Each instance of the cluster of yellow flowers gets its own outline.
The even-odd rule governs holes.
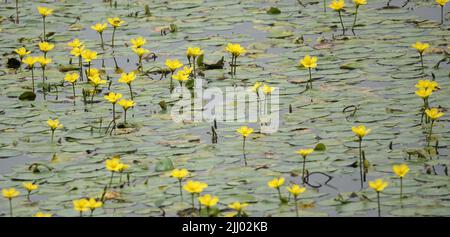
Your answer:
[[[9,201],[10,205],[10,215],[12,218],[13,214],[13,209],[12,200],[20,195],[20,191],[19,191],[14,188],[6,188],[2,189],[2,196]],[[34,191],[38,189],[40,185],[30,182],[26,182],[22,183],[23,188],[27,191],[27,196],[26,196],[28,201],[31,202],[30,196],[32,191]],[[34,216],[37,217],[49,217],[53,215],[51,214],[39,212]]]

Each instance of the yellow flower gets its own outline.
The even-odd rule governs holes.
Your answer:
[[[236,44],[228,43],[228,44],[225,50],[232,54],[233,56],[237,57],[245,53],[246,53],[245,47],[244,49],[240,44]]]
[[[20,192],[18,191],[14,188],[9,188],[11,189],[2,189],[2,194],[4,198],[11,199],[16,197],[20,195]]]
[[[202,50],[198,47],[188,47],[187,52],[187,54],[188,58],[193,57],[197,57],[203,54],[203,50]]]
[[[101,208],[103,204],[101,201],[96,201],[96,199],[92,198],[91,197],[88,201],[88,205],[89,209],[94,210],[98,208]]]
[[[193,69],[194,68],[185,66],[182,71],[184,74],[189,75],[192,73]]]
[[[328,6],[335,11],[341,11],[345,6],[345,4],[344,0],[333,0],[331,4]]]
[[[428,98],[432,93],[433,90],[429,88],[419,88],[415,93],[420,97],[424,99]]]
[[[306,68],[316,68],[317,66],[317,57],[315,56],[311,57],[310,55],[306,55],[303,59],[300,60],[299,64],[304,66]]]
[[[404,177],[410,170],[408,166],[406,164],[403,164],[399,165],[395,165],[393,166],[393,170],[396,175],[400,177]]]
[[[133,100],[129,100],[123,99],[118,102],[118,103],[124,110],[128,110],[130,108],[135,106],[135,102]]]
[[[171,176],[180,180],[186,177],[189,173],[187,169],[175,169],[171,172]]]
[[[94,68],[91,67],[91,68],[87,70],[86,69],[88,78],[91,77],[100,76],[100,71],[98,69]]]
[[[107,27],[107,23],[96,23],[95,25],[91,26],[91,30],[92,29],[98,32],[98,33],[102,33]]]
[[[22,47],[21,48],[15,49],[14,52],[16,52],[19,56],[21,58],[26,55],[30,54],[31,52],[32,51],[28,51],[26,48]]]
[[[70,83],[74,84],[79,78],[79,74],[77,73],[67,73],[64,78],[64,80]]]
[[[90,82],[91,85],[95,87],[96,87],[102,84],[106,84],[107,83],[106,80],[102,80],[98,74],[97,75],[89,76],[88,78]]]
[[[167,59],[165,62],[165,64],[172,72],[179,68],[180,68],[184,65],[177,59],[171,60],[172,59]]]
[[[421,54],[427,49],[431,46],[427,43],[417,42],[411,46],[415,49]]]
[[[429,88],[434,91],[440,88],[439,87],[439,86],[437,82],[436,81],[424,80],[419,80],[417,84],[416,83],[415,87],[420,89],[422,88],[427,89]]]
[[[189,74],[186,74],[182,71],[178,71],[177,74],[173,75],[172,74],[172,78],[178,81],[182,81],[180,82],[187,81],[189,78]]]
[[[284,184],[285,179],[282,177],[278,178],[276,178],[272,180],[267,183],[269,187],[278,189],[278,188]]]
[[[123,163],[121,163],[119,158],[114,158],[110,159],[107,159],[105,162],[105,166],[107,170],[114,172],[121,172],[119,171],[123,170]]]
[[[142,48],[132,48],[133,51],[140,57],[141,57],[145,54],[149,53],[150,51],[146,49]]]
[[[96,51],[92,51],[88,49],[84,50],[81,53],[82,58],[87,62],[91,62],[93,60],[97,59],[97,53]]]
[[[204,189],[208,187],[209,186],[205,183],[200,182],[196,181],[193,181],[189,180],[183,187],[184,190],[190,193],[201,193]]]
[[[63,125],[59,123],[59,120],[58,119],[52,120],[53,119],[48,119],[47,124],[51,129],[51,130],[55,130],[59,128],[63,128]]]
[[[243,208],[247,207],[249,205],[246,203],[242,203],[242,204],[239,202],[234,202],[230,204],[229,203],[228,207],[235,210],[239,212],[243,210]]]
[[[33,65],[38,62],[36,61],[38,61],[36,57],[33,57],[29,56],[25,58],[21,61],[26,64],[31,68],[35,66]]]
[[[425,112],[429,118],[432,118],[430,119],[435,120],[439,118],[444,115],[444,113],[439,111],[438,108],[432,108],[430,109],[426,109]]]
[[[381,179],[377,179],[374,181],[369,181],[369,184],[370,188],[374,189],[376,192],[380,192],[384,190],[388,185],[388,182],[384,181]]]
[[[117,17],[113,17],[115,18],[109,18],[107,19],[110,25],[114,27],[118,27],[122,25],[122,24],[126,22]]]
[[[54,10],[54,9],[49,8],[45,7],[37,7],[38,11],[41,16],[46,17],[52,14]]]
[[[81,55],[84,50],[84,46],[80,46],[82,47],[77,47],[73,48],[70,52],[72,55],[77,57],[81,56]]]
[[[356,6],[365,5],[367,4],[367,1],[365,0],[353,0],[353,2],[354,2]]]
[[[299,185],[295,184],[290,187],[287,187],[287,189],[292,195],[296,197],[304,192],[305,192],[306,188],[304,187],[300,187]]]
[[[206,206],[207,207],[211,207],[216,205],[219,200],[220,199],[216,196],[211,196],[210,194],[206,194],[206,195],[199,197],[198,199],[202,205]]]
[[[48,52],[53,49],[55,45],[47,42],[45,41],[43,42],[39,42],[39,47],[42,52]]]
[[[32,217],[52,217],[53,215],[54,214],[48,213],[38,212]]]
[[[122,99],[122,94],[118,93],[110,92],[108,95],[104,96],[105,99],[111,103],[115,104],[121,97]]]
[[[89,205],[90,207],[89,202],[88,200],[83,198],[84,199],[74,200],[73,201],[73,207],[75,211],[81,212],[85,212],[90,210]]]
[[[139,48],[145,45],[147,41],[142,37],[138,37],[134,39],[129,40],[131,41],[130,42],[132,45],[132,47],[137,48]]]
[[[256,93],[258,92],[258,90],[262,84],[261,82],[257,82],[252,86],[251,90]]]
[[[367,128],[363,125],[358,125],[360,126],[356,126],[352,127],[353,134],[354,132],[356,136],[357,135],[360,139],[361,138],[365,136],[371,132],[371,129],[365,129]]]
[[[134,72],[129,72],[131,73],[126,74],[128,73],[123,73],[122,72],[121,77],[118,81],[118,82],[123,83],[129,84],[133,81],[135,80],[136,76]]]
[[[266,94],[266,95],[271,93],[275,88],[276,87],[271,87],[265,84],[263,86],[263,93]]]
[[[25,189],[30,192],[34,190],[38,189],[39,186],[36,184],[34,184],[30,182],[25,182],[22,184]]]
[[[82,42],[77,38],[75,38],[75,39],[69,42],[68,43],[67,45],[72,48],[78,48],[83,46],[83,42]]]
[[[236,130],[239,133],[244,137],[246,137],[250,135],[252,133],[253,133],[254,130],[253,129],[246,126],[241,126],[240,128]]]
[[[436,4],[437,3],[442,7],[446,5],[446,3],[450,0],[436,0]]]
[[[305,158],[315,150],[313,149],[301,149],[296,152],[301,155],[301,156]]]
[[[52,62],[52,59],[50,58],[46,58],[43,56],[39,56],[38,58],[37,56],[37,61],[40,65],[44,67],[48,64]]]

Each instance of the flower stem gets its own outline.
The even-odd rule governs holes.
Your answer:
[[[353,35],[355,35],[354,30],[354,29],[356,25],[357,16],[359,7],[359,5],[356,5],[355,17],[354,20],[352,28]]]
[[[360,175],[360,179],[361,189],[363,189],[363,170],[362,153],[362,138],[359,138],[359,161]]]
[[[75,83],[72,83],[72,87],[73,91],[74,101],[73,100],[75,106],[76,97],[75,90]]]
[[[420,57],[421,64],[422,72],[424,72],[424,68],[423,55],[422,53],[419,53]]]
[[[402,199],[402,177],[400,177],[400,202]]]
[[[112,41],[112,47],[114,47],[114,43],[115,35],[116,27],[113,27]]]
[[[278,187],[277,186],[277,190],[280,202],[282,202],[282,198],[280,188]]]
[[[191,193],[191,194],[192,208],[195,209],[194,197],[194,193]]]
[[[326,0],[323,0],[323,7],[325,13],[326,11]]]
[[[114,174],[113,170],[111,173],[110,180],[108,187],[109,188],[111,188],[112,183]]]
[[[303,157],[303,161],[302,176],[302,181],[304,185],[305,182],[305,169],[306,157]]]
[[[133,100],[133,93],[131,83],[132,82],[128,83],[129,88],[130,92],[131,100]]]
[[[43,38],[45,42],[46,40],[46,27],[45,16],[43,16]]]
[[[9,198],[9,202],[10,212],[10,217],[13,217],[13,211],[12,202],[12,198]]]
[[[339,16],[341,25],[342,27],[344,37],[345,35],[345,29],[342,18],[341,13],[341,11],[338,11]]]
[[[296,216],[299,217],[298,207],[297,202],[297,196],[294,196],[294,200],[295,206]]]
[[[101,48],[104,49],[104,43],[103,36],[102,32],[98,33],[100,34],[101,42]]]
[[[443,20],[444,10],[443,12],[444,6],[441,6],[441,25],[443,24]]]
[[[380,194],[381,193],[377,192],[377,196],[378,210],[378,217],[381,217],[381,213],[380,202]]]
[[[42,88],[44,97],[44,101],[46,98],[45,83],[45,66],[43,66],[42,69],[42,77],[43,83]]]
[[[18,4],[19,0],[17,0],[15,1],[16,5],[16,19],[15,23],[18,24],[19,24],[19,9],[18,11],[19,7],[19,2]]]
[[[81,81],[83,81],[83,69],[82,58],[80,54],[79,58],[79,62],[80,72],[79,71],[80,75]],[[88,78],[88,75],[87,76]]]
[[[51,138],[51,142],[55,141],[54,140],[54,131],[56,130],[52,129],[51,130],[51,135],[52,133]]]
[[[179,189],[180,193],[181,201],[183,201],[183,197],[182,186],[182,180],[180,179],[178,179],[179,183]]]
[[[127,110],[124,110],[124,125],[128,124],[127,123]]]
[[[34,69],[35,68],[31,67],[32,82],[32,90],[34,94],[35,92],[35,88],[34,73]]]
[[[432,120],[431,123],[429,135],[428,140],[428,146],[427,144],[428,148],[430,145],[432,133],[434,122],[434,120]]]
[[[310,66],[308,69],[309,69],[309,79],[310,89],[312,89],[312,74]]]

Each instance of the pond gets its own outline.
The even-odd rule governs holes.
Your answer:
[[[234,0],[118,1],[112,4],[100,0],[19,2],[19,24],[15,23],[15,1],[10,0],[0,6],[0,51],[3,56],[0,65],[0,189],[16,188],[21,194],[11,200],[15,216],[32,216],[41,211],[56,216],[79,216],[73,205],[73,200],[92,197],[103,202],[103,206],[95,210],[92,216],[187,216],[210,215],[229,216],[235,213],[229,205],[234,202],[247,203],[245,213],[250,216],[297,216],[315,216],[377,216],[379,207],[383,216],[450,216],[449,142],[450,136],[448,110],[450,106],[449,39],[449,3],[443,9],[445,21],[441,24],[440,6],[435,1],[390,1],[371,0],[358,8],[357,25],[352,33],[355,5],[349,0],[341,13],[346,32],[343,36],[339,14],[316,0],[244,1]],[[270,97],[261,93],[243,105],[267,103],[278,125],[274,132],[264,132],[261,123],[240,115],[214,120],[184,120],[177,124],[173,115],[181,98],[170,87],[170,75],[165,64],[166,59],[177,59],[188,66],[187,47],[201,47],[203,55],[189,81],[202,82],[201,91],[225,91],[235,88],[250,90],[255,83],[261,82],[276,89]],[[38,5],[51,8],[55,11],[45,18],[46,40],[56,46],[46,54],[53,61],[45,67],[45,84],[39,64],[34,68],[36,91],[34,100],[18,99],[23,93],[32,91],[31,71],[23,65],[19,69],[14,63],[19,57],[13,50],[24,46],[34,56],[42,55],[37,44],[44,38],[42,17],[37,10]],[[100,70],[106,85],[100,85],[92,98],[82,94],[93,89],[92,84],[80,78],[74,86],[64,81],[66,73],[79,73],[78,58],[71,55],[67,42],[79,38],[87,48],[99,53],[89,66]],[[190,193],[183,190],[181,200],[178,180],[170,176],[174,168],[187,169],[190,174],[181,181],[183,185],[192,180],[209,184],[201,193],[217,196],[219,200],[210,213],[192,208]],[[122,72],[137,74],[132,84],[134,106],[125,114],[118,104],[115,108],[118,127],[113,131],[107,128],[112,118],[112,105],[104,97],[110,92],[122,93],[124,99],[130,99],[129,86],[118,81]],[[431,124],[420,120],[424,101],[415,93],[418,80],[434,80],[440,86],[428,99],[429,106],[437,108],[445,114]],[[103,33],[104,47],[102,48],[99,34],[90,27],[97,23],[107,23],[108,17],[119,17],[125,22],[115,30],[113,48],[111,24]],[[231,56],[225,49],[228,43],[239,44],[247,50],[237,58],[236,74],[230,74]],[[144,55],[139,69],[139,57],[133,52],[130,40],[139,37],[147,39],[144,47],[152,53]],[[351,128],[363,124],[372,131],[361,139],[366,162],[360,164],[359,142]],[[130,168],[113,175],[105,166],[105,161],[116,156]],[[306,55],[317,56],[317,67],[311,70],[312,87],[308,87],[309,71],[298,63]],[[215,106],[225,106],[224,113],[234,112],[242,101],[227,98]],[[377,192],[369,186],[369,182],[381,178],[389,183],[379,194],[380,207],[377,203]],[[419,54],[411,45],[417,42],[427,42],[430,46],[423,55],[423,68]],[[406,164],[411,170],[400,180],[393,171],[393,165]],[[307,189],[295,200],[286,188],[295,184]],[[10,202],[5,198],[0,200],[0,216],[10,216]],[[279,193],[267,183],[278,176],[286,179]],[[53,139],[46,120],[58,118],[63,127],[55,130]],[[255,129],[245,140],[244,149],[242,135],[236,132],[243,125]],[[28,198],[22,182],[30,182],[40,185]],[[316,148],[304,161],[297,151],[306,148]],[[206,110],[207,98],[199,98],[204,107],[196,108],[196,115]],[[186,95],[199,95],[195,89],[188,87]],[[365,181],[361,184],[360,167],[364,169]]]

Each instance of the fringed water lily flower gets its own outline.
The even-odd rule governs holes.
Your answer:
[[[273,188],[277,190],[280,201],[281,202],[283,202],[283,198],[281,194],[280,187],[284,184],[285,180],[283,177],[278,177],[280,178],[276,178],[268,182],[267,185],[271,188]]]
[[[377,179],[374,181],[369,181],[369,187],[375,190],[377,194],[378,211],[378,215],[380,218],[381,214],[380,199],[380,192],[381,192],[388,186],[388,182],[384,181],[381,179]]]
[[[299,65],[305,67],[303,68],[307,68],[309,72],[309,78],[308,82],[307,89],[311,88],[312,90],[312,69],[313,69],[317,67],[317,62],[318,58],[315,56],[305,55],[304,58],[299,61]]]
[[[208,187],[208,184],[201,182],[197,181],[193,181],[189,180],[183,187],[183,189],[191,194],[192,208],[196,208],[195,207],[194,199],[196,194],[199,195],[204,189]]]
[[[118,81],[119,83],[123,83],[128,85],[130,92],[130,96],[132,100],[134,99],[133,92],[131,84],[136,78],[136,76],[134,72],[130,72],[128,73],[123,73],[122,72],[121,77]]]
[[[32,90],[34,94],[35,92],[35,88],[34,71],[34,66],[38,61],[37,57],[28,56],[22,60],[22,63],[25,63],[30,70],[31,70],[32,84]]]
[[[299,185],[295,184],[293,185],[287,188],[287,189],[294,197],[295,208],[296,212],[296,216],[298,217],[299,216],[298,207],[298,203],[297,205],[298,200],[298,196],[307,190],[306,189],[305,187],[300,187]]]
[[[426,50],[431,46],[427,43],[417,42],[411,46],[412,48],[416,49],[419,54],[420,58],[421,66],[423,72],[424,69],[423,55],[425,51]]]
[[[10,217],[13,217],[13,211],[12,200],[20,195],[20,192],[18,191],[14,188],[11,188],[7,189],[2,189],[2,194],[5,199],[8,199],[10,208]]]
[[[345,6],[345,4],[344,0],[333,0],[329,7],[335,11],[338,12],[339,17],[343,32],[344,37],[345,35],[345,29],[342,18],[341,13],[341,12]]]
[[[67,73],[64,78],[64,80],[72,85],[74,101],[74,105],[75,103],[76,96],[75,89],[75,85],[77,81],[79,78],[79,74],[77,73]]]
[[[403,178],[410,170],[408,166],[409,165],[403,164],[399,165],[394,165],[393,167],[393,171],[400,179],[400,200],[402,200],[402,194],[403,186]]]
[[[301,149],[297,151],[297,154],[301,155],[303,159],[302,178],[302,182],[305,183],[305,171],[306,157],[311,154],[314,150],[315,149]]]
[[[441,26],[443,24],[444,16],[444,7],[449,0],[435,0],[435,1],[441,8],[441,24],[440,22]]]
[[[136,105],[134,101],[133,100],[129,100],[123,99],[119,101],[118,104],[123,108],[124,112],[124,125],[128,124],[127,123],[127,113],[128,109],[134,107]]]
[[[170,176],[177,179],[179,184],[179,188],[181,200],[183,200],[182,185],[182,180],[189,175],[189,171],[186,169],[175,169],[171,172]]]
[[[101,45],[102,49],[104,48],[104,44],[103,33],[104,31],[107,27],[107,23],[96,23],[95,25],[91,26],[91,29],[96,31],[100,36],[101,41]]]
[[[426,109],[425,112],[429,119],[431,119],[431,123],[429,132],[428,141],[428,146],[430,145],[432,134],[434,124],[436,120],[437,120],[444,115],[444,113],[439,111],[439,109],[437,108],[429,108],[431,109]]]
[[[49,119],[47,120],[47,124],[51,130],[51,140],[53,143],[54,137],[54,133],[56,129],[64,128],[63,127],[63,126],[59,121],[58,119],[53,119],[55,120]]]
[[[52,60],[51,58],[47,58],[43,56],[39,56],[37,59],[37,61],[40,65],[42,70],[42,79],[43,83],[42,84],[42,88],[44,97],[44,101],[46,98],[45,81],[45,72],[46,66],[52,62]]]
[[[196,58],[197,58],[201,55],[203,55],[204,51],[200,49],[202,48],[196,47],[188,47],[186,54],[189,62],[189,66],[192,66],[193,68],[194,78],[196,75]]]
[[[109,18],[107,19],[109,23],[113,28],[112,39],[112,47],[114,47],[115,39],[115,33],[117,28],[121,26],[121,25],[125,23],[126,22],[117,17],[113,17],[115,18]]]
[[[23,185],[23,186],[27,191],[27,199],[30,203],[31,201],[30,196],[32,191],[37,190],[39,187],[40,186],[31,182],[25,182],[21,184]]]
[[[49,8],[45,7],[37,7],[37,9],[39,13],[42,17],[43,21],[43,41],[47,40],[46,39],[46,17],[47,17],[53,13],[54,9]]]
[[[367,3],[367,1],[365,0],[353,0],[353,1],[355,5],[355,16],[354,21],[352,27],[352,31],[355,36],[355,34],[354,29],[356,25],[357,16],[359,7],[363,5],[366,5]]]
[[[234,75],[236,74],[237,62],[237,58],[241,55],[245,54],[247,52],[246,49],[239,44],[236,44],[228,43],[227,48],[226,46],[225,50],[230,53],[232,57],[231,64],[231,74]]]
[[[363,187],[363,181],[364,183],[363,174],[363,162],[364,164],[363,157],[362,142],[363,138],[371,132],[371,129],[367,129],[364,125],[358,125],[360,126],[356,126],[352,127],[352,132],[358,137],[359,147],[359,162],[360,172],[361,190]]]

